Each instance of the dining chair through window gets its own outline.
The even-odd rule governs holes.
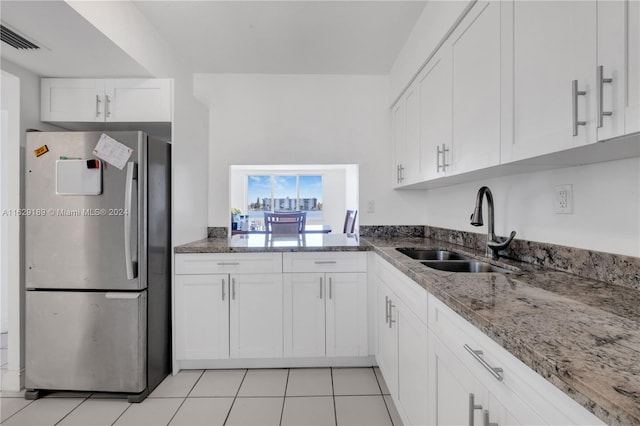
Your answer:
[[[304,232],[306,221],[306,216],[307,212],[297,212],[273,213],[265,212],[264,216],[265,232],[271,234],[278,234],[282,235],[293,234],[300,234]]]
[[[359,212],[356,210],[347,210],[346,213],[343,231],[343,233],[354,233],[357,214]]]

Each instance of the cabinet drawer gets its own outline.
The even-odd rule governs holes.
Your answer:
[[[429,293],[428,299],[429,307],[429,326],[437,337],[457,354],[460,360],[471,372],[476,377],[488,386],[490,391],[496,394],[514,394],[524,401],[550,424],[603,424],[600,420],[571,398],[518,359],[435,297]],[[497,380],[490,371],[490,367],[502,369],[502,380]],[[474,356],[471,350],[482,351]]]
[[[204,253],[202,254],[177,254],[175,257],[175,274],[199,274],[222,273],[278,273],[282,272],[282,253],[224,253],[218,254]]]
[[[367,254],[364,252],[316,252],[312,253],[283,253],[283,272],[367,272]]]
[[[400,300],[409,309],[423,322],[428,324],[427,299],[428,295],[427,291],[414,281],[405,275],[390,264],[379,257],[377,257],[375,273]]]

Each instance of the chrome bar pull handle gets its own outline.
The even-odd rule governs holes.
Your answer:
[[[101,112],[100,111],[100,102],[101,102],[100,98],[98,94],[96,94],[96,118],[99,118]]]
[[[397,165],[396,168],[396,182],[399,183],[400,183],[400,165]]]
[[[217,262],[217,265],[220,266],[235,266],[240,265],[240,262]]]
[[[404,168],[402,164],[400,166],[400,182],[403,182],[404,180]]]
[[[613,82],[613,78],[604,78],[604,73],[603,66],[597,66],[597,80],[596,84],[597,94],[597,111],[598,115],[597,120],[597,127],[602,128],[604,124],[604,116],[610,116],[614,113],[610,111],[604,111],[603,98],[603,94],[604,84]]]
[[[110,95],[105,95],[105,113],[106,117],[110,117],[111,116],[110,107],[111,100],[109,96]]]
[[[135,193],[134,189],[135,181],[137,181],[136,171],[137,173],[136,163],[128,161],[126,170],[125,185],[124,224],[124,251],[126,276],[129,281],[137,277],[137,262],[133,260],[133,255],[131,247],[132,227],[132,223],[133,217],[132,212],[134,193]]]
[[[483,413],[483,426],[498,426],[498,423],[491,423],[489,420],[489,412],[488,410],[484,410]]]
[[[319,265],[324,265],[335,264],[338,262],[333,260],[329,260],[327,261],[314,261],[314,264]]]
[[[236,298],[236,285],[235,278],[231,278],[232,290],[232,300],[235,300]]]
[[[440,161],[440,157],[441,153],[440,146],[436,146],[437,152],[437,173],[439,173],[442,166],[441,167]]]
[[[329,298],[331,301],[332,297],[332,279],[333,278],[329,277]]]
[[[493,367],[490,365],[482,358],[483,352],[482,350],[476,350],[472,349],[468,344],[464,344],[464,348],[486,369],[499,381],[503,381],[503,369],[498,367]]]
[[[323,279],[324,278],[320,277],[319,282],[319,298],[322,299],[323,297]]]
[[[392,311],[395,306],[392,302],[393,301],[389,300],[389,328],[392,328],[392,324],[396,322],[397,321],[393,319],[393,311]]]
[[[221,279],[221,293],[222,301],[226,300],[225,299],[225,278]]]
[[[446,171],[446,167],[449,167],[449,165],[446,161],[446,153],[449,152],[449,147],[448,149],[444,143],[442,145],[442,170],[445,171]]]
[[[469,393],[469,407],[468,422],[469,426],[474,426],[474,416],[475,410],[479,409],[481,410],[482,409],[482,405],[475,404],[475,397],[473,393]]]
[[[585,96],[587,91],[582,91],[578,90],[578,80],[572,80],[572,106],[573,136],[578,136],[578,126],[584,126],[587,124],[586,121],[579,121],[578,116],[578,96]]]
[[[385,296],[385,323],[389,324],[389,301],[390,303],[388,296]]]

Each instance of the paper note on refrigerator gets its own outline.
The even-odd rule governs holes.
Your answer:
[[[130,157],[133,150],[125,145],[110,137],[103,133],[93,151],[93,154],[97,157],[114,166],[122,170]]]

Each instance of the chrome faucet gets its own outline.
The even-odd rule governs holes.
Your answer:
[[[492,257],[492,259],[497,260],[499,256],[498,252],[507,248],[517,233],[513,230],[507,239],[498,238],[495,234],[494,229],[494,207],[492,194],[489,188],[484,186],[478,190],[476,202],[474,211],[470,219],[473,226],[483,226],[482,207],[482,201],[485,194],[487,199],[489,219],[487,240],[486,247],[486,255]]]

